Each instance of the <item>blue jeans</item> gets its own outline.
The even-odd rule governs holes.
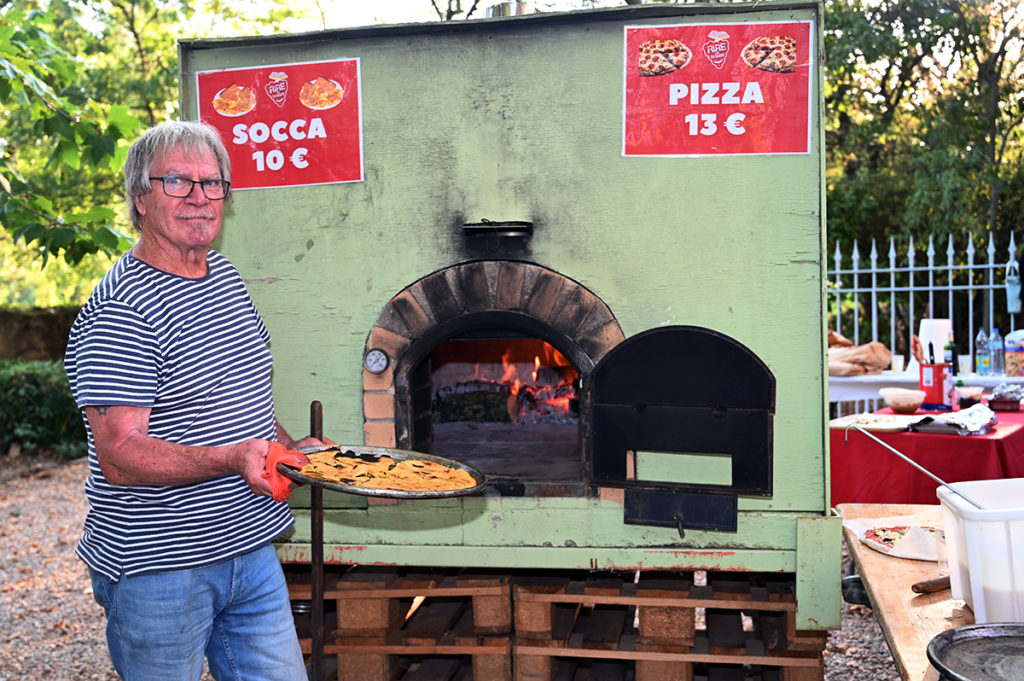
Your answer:
[[[283,572],[273,546],[267,546],[211,567],[121,578],[117,583],[90,569],[95,599],[106,610],[108,647],[115,670],[127,681],[198,681],[202,676],[204,655],[208,660],[210,672],[219,681],[305,681],[307,676],[294,625]]]

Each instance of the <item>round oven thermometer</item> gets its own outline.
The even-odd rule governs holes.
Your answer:
[[[379,374],[387,369],[389,362],[389,357],[384,351],[375,348],[368,351],[364,358],[364,364],[367,370],[375,374]]]

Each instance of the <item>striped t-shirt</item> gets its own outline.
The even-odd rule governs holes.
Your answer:
[[[149,436],[195,447],[225,445],[251,438],[276,439],[276,424],[270,381],[272,361],[267,345],[270,337],[235,267],[218,252],[209,251],[207,276],[191,280],[159,270],[126,253],[96,287],[71,329],[64,365],[78,406],[128,405],[150,408]],[[288,506],[253,494],[241,476],[232,475],[185,486],[120,486],[107,483],[99,466],[93,436],[86,418],[89,450],[89,476],[85,486],[90,508],[76,553],[93,569],[116,581],[121,576],[209,566],[253,550],[282,534],[293,522]]]

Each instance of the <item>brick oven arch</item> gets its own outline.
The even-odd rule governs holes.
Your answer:
[[[383,372],[373,373],[363,367],[363,392],[364,440],[366,445],[387,447],[406,446],[407,424],[402,423],[405,416],[399,406],[408,375],[436,345],[467,325],[490,322],[529,331],[551,343],[572,361],[581,375],[587,374],[606,353],[624,340],[623,331],[609,307],[596,295],[578,282],[548,268],[528,262],[493,260],[466,262],[436,271],[411,284],[396,295],[385,305],[368,337],[365,350],[381,349],[390,359]]]

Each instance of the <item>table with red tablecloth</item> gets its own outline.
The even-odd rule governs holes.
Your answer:
[[[972,480],[1024,477],[1024,412],[997,412],[998,422],[990,432],[983,435],[968,435],[903,432],[872,434],[948,483]],[[831,428],[830,435],[831,506],[844,503],[933,504],[939,503],[935,491],[938,483],[857,429]]]

